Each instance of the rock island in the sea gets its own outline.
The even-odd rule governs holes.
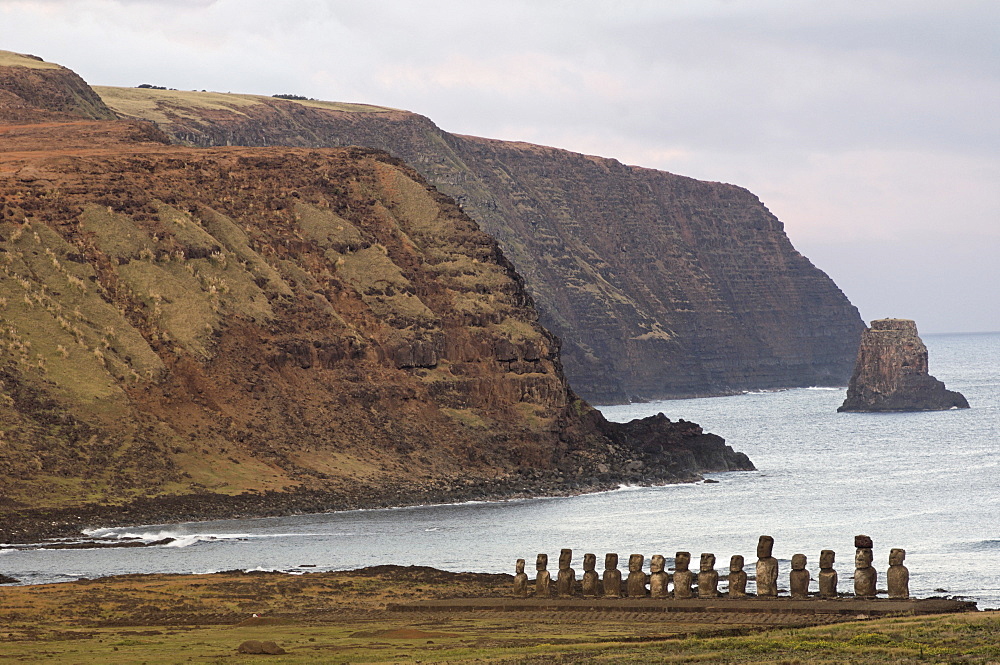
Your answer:
[[[961,393],[945,389],[945,384],[928,373],[928,350],[918,335],[915,322],[907,319],[879,319],[871,322],[871,326],[862,333],[858,356],[845,401],[838,411],[844,412],[912,411],[943,410],[954,408],[969,408],[969,403]]]

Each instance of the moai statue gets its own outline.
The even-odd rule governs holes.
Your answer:
[[[647,593],[646,589],[647,577],[642,568],[644,561],[644,556],[641,554],[632,554],[629,558],[629,574],[627,580],[627,593],[630,598],[640,598],[645,597]]]
[[[820,557],[820,570],[818,580],[820,598],[838,598],[838,577],[837,572],[832,568],[835,561],[835,552],[832,550],[822,550]]]
[[[654,555],[651,559],[651,572],[649,580],[650,596],[654,598],[664,598],[668,597],[668,587],[670,579],[670,575],[665,572],[665,558],[661,555]]]
[[[872,549],[873,545],[871,537],[859,535],[855,537],[856,555],[856,567],[854,579],[855,596],[859,598],[872,598],[876,597],[877,581],[877,570],[872,567],[873,557]]]
[[[620,598],[622,590],[622,575],[618,567],[619,558],[617,553],[607,553],[605,559],[605,569],[603,575],[603,594],[605,598]]]
[[[685,599],[693,597],[693,593],[692,586],[695,580],[695,574],[689,570],[690,558],[690,552],[677,552],[675,555],[675,571],[673,575],[674,587],[674,597],[678,599]]]
[[[575,575],[575,571],[571,568],[572,554],[572,549],[562,549],[560,553],[559,564],[559,570],[557,580],[557,592],[560,597],[569,597],[573,595],[576,580]]]
[[[774,541],[772,537],[764,535],[759,538],[757,549],[758,560],[756,564],[756,588],[758,597],[777,597],[778,561],[772,555]]]
[[[698,598],[715,598],[719,596],[718,589],[719,576],[715,568],[716,558],[714,554],[708,553],[702,553],[700,561],[700,571],[697,578],[698,584]]]
[[[524,573],[525,565],[525,559],[517,559],[516,564],[516,573],[514,577],[514,584],[513,593],[516,598],[526,598],[528,595],[528,576]]]
[[[547,554],[542,553],[537,555],[536,566],[535,597],[546,598],[551,597],[551,578],[549,572],[546,570],[548,562],[548,558]]]
[[[728,577],[729,589],[728,594],[730,598],[746,598],[747,573],[743,570],[745,563],[743,555],[732,555],[730,565],[730,572]]]
[[[582,580],[583,594],[586,597],[594,597],[598,595],[599,577],[596,571],[596,555],[591,553],[586,553],[583,559],[583,566],[584,572]]]
[[[810,575],[806,569],[807,561],[807,557],[803,554],[795,554],[792,558],[792,569],[790,572],[789,585],[790,593],[793,598],[808,598]]]
[[[903,564],[905,557],[905,549],[893,548],[890,553],[889,560],[890,565],[887,574],[888,594],[890,598],[897,599],[909,599],[909,590],[908,586],[909,578],[909,573],[907,568]]]

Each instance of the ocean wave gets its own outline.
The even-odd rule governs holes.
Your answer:
[[[613,491],[623,492],[650,489],[649,486],[643,485],[622,484],[615,490],[610,490]]]
[[[841,387],[816,386],[812,386],[805,388],[805,390],[826,391],[841,391],[845,389]]]
[[[98,540],[139,541],[147,543],[155,543],[159,541],[171,540],[159,546],[173,548],[181,548],[205,542],[242,541],[261,539],[272,539],[318,537],[349,537],[358,535],[352,532],[318,533],[265,533],[261,534],[247,533],[193,533],[174,530],[144,531],[119,531],[108,528],[90,529],[84,532],[90,539]]]
[[[115,531],[111,529],[94,529],[84,532],[87,536],[95,540],[139,541],[149,543],[170,540],[161,546],[174,548],[187,547],[202,542],[245,540],[252,538],[253,534],[243,533],[220,533],[216,534],[208,533],[187,533],[171,530],[149,531]]]

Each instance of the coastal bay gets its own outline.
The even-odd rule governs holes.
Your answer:
[[[1000,535],[983,516],[997,510],[997,498],[989,489],[997,468],[1000,379],[988,360],[1000,350],[1000,335],[926,335],[935,374],[970,397],[971,410],[910,414],[837,414],[844,390],[808,389],[602,408],[609,419],[623,420],[660,411],[701,421],[753,456],[760,470],[709,475],[716,482],[649,487],[625,487],[614,491],[568,497],[325,513],[276,518],[105,528],[88,531],[101,541],[138,540],[148,542],[174,537],[170,544],[143,548],[87,550],[7,549],[0,557],[3,571],[25,582],[45,582],[136,572],[199,573],[238,568],[294,571],[344,570],[379,564],[424,565],[451,571],[511,572],[515,558],[572,547],[579,558],[586,551],[674,555],[674,551],[714,552],[723,566],[732,553],[751,557],[759,533],[775,536],[775,552],[784,575],[793,553],[806,553],[813,571],[821,548],[837,550],[842,591],[848,587],[853,565],[853,535],[865,532],[875,540],[876,567],[884,574],[890,547],[906,548],[913,594],[966,596],[979,602],[981,608],[1000,607],[1000,588],[992,572],[1000,563]]]

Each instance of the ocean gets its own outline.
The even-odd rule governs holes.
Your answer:
[[[598,554],[600,572],[605,552],[619,552],[623,570],[631,553],[654,554],[666,555],[669,565],[676,551],[692,552],[694,566],[703,551],[716,554],[719,573],[726,574],[730,555],[743,554],[752,576],[758,535],[773,535],[780,568],[779,587],[786,588],[792,554],[804,553],[815,579],[821,549],[835,549],[841,591],[851,590],[855,534],[872,537],[880,588],[884,588],[890,548],[905,548],[913,596],[959,596],[978,601],[980,608],[1000,608],[1000,365],[1000,334],[923,335],[930,352],[930,372],[969,399],[972,409],[921,413],[837,414],[845,389],[813,388],[601,407],[608,419],[622,421],[662,412],[672,419],[694,420],[752,458],[758,471],[709,474],[711,482],[653,487],[623,487],[614,491],[579,496],[343,512],[276,518],[233,520],[93,530],[92,536],[153,540],[175,538],[170,545],[128,549],[51,550],[39,544],[0,548],[0,571],[27,583],[53,582],[126,573],[200,573],[239,568],[296,572],[347,569],[380,564],[423,565],[454,571],[513,572],[516,558],[526,558],[531,571],[536,553],[548,552],[553,571],[561,548],[572,548],[579,576],[585,551]]]

